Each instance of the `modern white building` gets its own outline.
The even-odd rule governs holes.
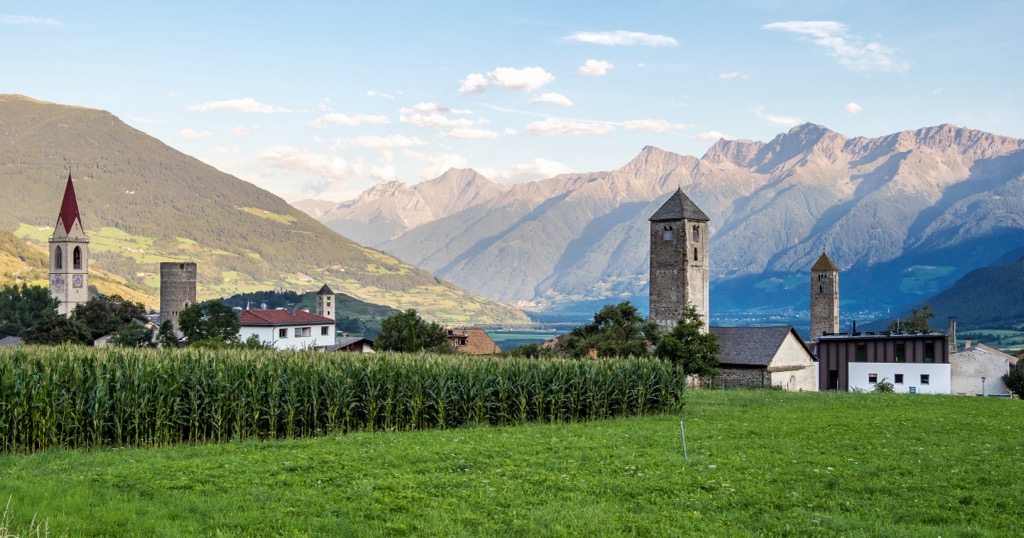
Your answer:
[[[951,367],[950,363],[876,362],[849,362],[848,367],[848,376],[849,390],[854,391],[858,390],[869,392],[874,391],[876,383],[884,381],[892,382],[896,393],[937,394],[951,394]]]
[[[302,310],[292,312],[282,309],[277,310],[243,310],[240,314],[240,324],[239,337],[243,342],[255,334],[262,342],[270,344],[277,350],[323,349],[335,344],[335,320]]]

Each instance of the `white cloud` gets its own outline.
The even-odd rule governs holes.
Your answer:
[[[257,159],[267,165],[290,172],[303,172],[326,178],[345,179],[349,178],[349,165],[343,158],[327,155],[313,153],[305,149],[284,145],[278,145],[265,149],[256,155]]]
[[[389,149],[429,145],[427,142],[416,137],[409,137],[402,135],[390,135],[388,136],[364,136],[358,137],[348,142],[340,142],[334,145],[332,149],[339,149],[347,147],[351,147],[375,149]]]
[[[259,102],[251,98],[246,98],[242,99],[238,99],[208,102],[197,105],[188,106],[188,110],[208,111],[215,110],[233,110],[245,113],[265,113],[290,112],[290,110],[283,108],[279,108]]]
[[[324,127],[330,125],[343,125],[353,127],[362,123],[377,124],[387,124],[391,122],[386,116],[378,115],[371,115],[359,114],[352,116],[339,113],[329,113],[310,122],[310,125],[314,127]]]
[[[577,68],[576,73],[585,76],[602,76],[607,74],[608,70],[614,68],[614,65],[609,62],[602,60],[588,59],[583,66]]]
[[[579,32],[565,37],[566,40],[595,44],[614,46],[633,45],[638,45],[654,47],[663,46],[675,46],[679,44],[674,38],[667,36],[647,33],[626,31],[612,31],[608,32]]]
[[[718,141],[719,139],[734,140],[734,137],[718,131],[705,131],[707,132],[702,132],[696,135],[695,138],[702,141]]]
[[[394,101],[395,97],[392,95],[384,92],[380,92],[375,90],[369,90],[366,95],[369,97],[379,97],[387,100]]]
[[[247,136],[252,133],[251,129],[245,126],[236,126],[231,132],[239,136]]]
[[[798,117],[783,116],[767,113],[763,111],[763,107],[756,107],[753,111],[756,116],[761,119],[784,126],[791,127],[801,123],[801,121]]]
[[[513,68],[506,67],[499,67],[488,73],[491,82],[496,86],[512,90],[522,90],[531,91],[555,80],[555,77],[550,73],[539,67]]]
[[[487,78],[480,74],[475,73],[469,75],[461,81],[461,85],[459,90],[459,94],[478,93],[484,92],[488,84]]]
[[[569,107],[573,106],[572,101],[565,96],[557,93],[546,93],[529,99],[528,104],[551,104]]]
[[[727,73],[721,73],[716,77],[720,80],[744,79],[748,79],[749,75],[736,72],[731,72]]]
[[[183,138],[190,139],[197,139],[206,138],[212,135],[212,132],[208,131],[198,131],[191,128],[184,128],[179,132],[179,136]]]
[[[602,136],[614,131],[614,126],[608,123],[602,122],[582,122],[558,118],[548,118],[543,120],[531,123],[527,126],[527,130],[533,135],[538,136],[553,136],[560,135],[577,136],[581,135]]]
[[[447,132],[448,136],[455,138],[468,139],[492,139],[500,136],[499,132],[484,129],[464,128],[457,128]]]
[[[323,99],[322,99],[319,105],[319,109],[322,111],[327,111],[331,110],[331,102],[329,98],[325,98]]]
[[[63,24],[59,21],[54,19],[39,17],[14,15],[0,14],[0,24],[23,25],[38,25],[58,27],[63,27]]]
[[[402,114],[400,117],[400,122],[405,123],[410,123],[420,127],[433,128],[468,128],[478,123],[472,120],[463,118],[457,119],[453,119],[438,113],[415,113],[408,115]]]
[[[766,24],[761,27],[768,30],[779,30],[809,36],[812,43],[825,48],[841,65],[855,71],[887,71],[904,72],[908,67],[907,63],[899,59],[895,50],[876,42],[864,43],[861,37],[849,34],[847,25],[833,21],[787,21]]]
[[[850,102],[845,105],[845,109],[848,114],[854,115],[859,114],[862,110],[861,106],[855,102]]]
[[[481,168],[477,170],[487,178],[506,183],[518,183],[548,178],[572,172],[569,167],[559,162],[541,158],[535,158],[529,162],[518,164],[506,169]]]
[[[673,124],[665,120],[655,119],[643,119],[641,120],[629,120],[624,122],[624,127],[628,130],[638,130],[658,132],[664,132],[672,130],[682,130],[694,128],[694,124]]]
[[[451,153],[430,156],[421,154],[408,154],[406,155],[426,161],[426,165],[418,174],[420,178],[426,180],[438,177],[451,168],[469,168],[468,161],[463,157],[457,154]]]

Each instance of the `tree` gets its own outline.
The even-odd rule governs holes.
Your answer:
[[[0,289],[0,338],[8,336],[21,336],[25,330],[35,325],[51,314],[56,315],[59,301],[51,295],[49,289],[41,286],[30,286],[23,283],[21,286],[5,286]]]
[[[887,327],[888,331],[896,332],[925,331],[930,331],[928,320],[934,318],[935,314],[930,311],[930,305],[925,304],[921,307],[912,309],[911,315],[905,320],[901,321],[898,319],[891,321]]]
[[[445,328],[436,322],[427,322],[419,317],[415,309],[409,309],[402,313],[395,314],[381,321],[382,330],[375,341],[375,348],[382,350],[386,350],[410,352],[425,350],[436,352],[447,352],[451,351]]]
[[[191,346],[201,342],[208,347],[217,341],[227,344],[237,343],[240,326],[239,319],[231,307],[219,300],[214,300],[190,305],[181,311],[179,315],[179,327]]]
[[[660,334],[657,325],[652,321],[643,318],[632,304],[627,301],[614,305],[606,305],[594,315],[594,322],[578,326],[571,331],[569,336],[562,342],[561,348],[566,354],[578,358],[586,357],[590,349],[596,350],[599,356],[605,357],[618,356],[648,356],[650,345],[657,343]]]
[[[112,345],[123,347],[151,347],[154,345],[152,332],[143,324],[134,322],[130,322],[120,326],[115,332],[111,342]]]
[[[558,354],[554,347],[544,347],[541,343],[532,342],[521,345],[508,351],[507,355],[511,356],[529,358],[547,358],[554,357]]]
[[[22,332],[21,336],[27,344],[59,344],[63,343],[82,344],[91,344],[90,333],[87,327],[78,320],[53,312],[45,315],[41,320]]]
[[[140,303],[134,303],[123,298],[118,295],[91,297],[87,302],[77,306],[71,316],[87,326],[91,334],[91,340],[95,340],[103,336],[117,332],[121,327],[127,324],[134,324],[135,320],[146,321],[144,306]]]
[[[683,317],[671,331],[661,337],[655,349],[655,354],[660,358],[671,362],[681,369],[685,375],[697,375],[703,377],[712,377],[717,375],[719,346],[715,335],[710,333],[702,333],[703,321],[700,315],[692,304],[687,304]]]
[[[1008,389],[1019,397],[1024,399],[1024,358],[1020,359],[1016,366],[1010,368],[1010,372],[1002,377],[1004,383]]]
[[[174,349],[179,347],[180,342],[178,337],[175,332],[172,320],[163,320],[158,330],[156,337],[156,343],[158,347]]]

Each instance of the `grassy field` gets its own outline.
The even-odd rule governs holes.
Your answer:
[[[441,431],[336,435],[297,441],[249,442],[150,449],[115,449],[0,456],[0,496],[10,500],[11,529],[27,529],[33,515],[46,521],[53,533],[79,536],[281,535],[286,536],[914,536],[1020,536],[1024,514],[1024,481],[1020,480],[1019,450],[1024,421],[1022,401],[940,396],[725,391],[693,391],[684,413],[689,463],[682,458],[679,417],[671,415],[560,425],[467,428]]]

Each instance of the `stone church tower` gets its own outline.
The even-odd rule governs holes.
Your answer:
[[[326,284],[317,292],[316,301],[316,314],[333,319],[335,319],[335,294]]]
[[[88,281],[88,262],[89,240],[86,235],[81,220],[72,178],[69,173],[61,206],[53,233],[49,239],[49,249],[50,257],[49,278],[51,295],[59,300],[58,312],[66,316],[71,314],[77,305],[83,304],[89,300]]]
[[[708,227],[709,217],[678,188],[650,218],[650,317],[664,331],[671,330],[682,317],[687,303],[694,304],[703,321],[703,331],[707,333],[709,320],[709,302]]]
[[[815,342],[825,333],[839,333],[839,285],[838,280],[839,272],[838,268],[824,252],[811,268],[810,305],[810,341]]]

